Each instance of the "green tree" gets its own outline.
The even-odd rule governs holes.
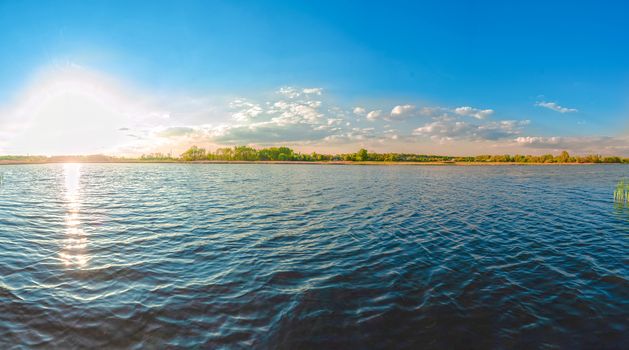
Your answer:
[[[556,161],[560,163],[566,163],[570,161],[570,156],[568,152],[566,151],[562,151],[560,155],[556,157]]]
[[[218,148],[215,152],[215,159],[220,160],[232,160],[233,158],[233,153],[234,153],[232,148]]]
[[[361,149],[356,153],[355,160],[358,161],[368,161],[369,159],[369,154],[367,150],[365,149]]]
[[[257,150],[251,147],[245,146],[236,146],[234,149],[234,159],[236,160],[247,161],[253,161],[258,160],[258,154]]]
[[[181,158],[185,161],[190,161],[201,160],[206,158],[206,150],[202,148],[198,148],[197,146],[193,146],[187,150],[183,153],[181,154]]]

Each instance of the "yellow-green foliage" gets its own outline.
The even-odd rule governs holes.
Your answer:
[[[617,185],[615,190],[614,193],[614,200],[621,203],[628,203],[629,205],[629,181],[625,180],[621,180]]]

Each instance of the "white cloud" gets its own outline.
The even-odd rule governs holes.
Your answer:
[[[337,118],[331,118],[327,119],[327,124],[330,125],[338,125],[342,123],[343,119]]]
[[[433,140],[444,141],[466,140],[477,141],[498,140],[507,139],[521,133],[521,127],[529,123],[526,121],[517,121],[513,120],[497,121],[478,124],[451,118],[444,118],[426,124],[413,130],[413,135],[427,137]]]
[[[325,137],[323,141],[330,143],[336,143],[338,144],[354,142],[360,142],[371,141],[376,140],[379,136],[377,132],[374,128],[362,128],[356,127],[351,129],[343,130],[342,132],[331,135]]]
[[[408,117],[414,112],[416,108],[414,105],[407,104],[405,105],[400,105],[396,106],[391,110],[390,117],[393,121],[394,120],[404,119]]]
[[[367,113],[365,109],[366,108],[360,107],[356,107],[353,109],[353,113],[356,115],[362,116],[366,114]]]
[[[578,109],[573,108],[569,108],[561,106],[554,102],[548,102],[540,101],[535,103],[535,106],[546,108],[563,114],[564,113],[571,113],[578,112]]]
[[[372,110],[374,111],[370,111],[367,115],[366,118],[371,121],[374,121],[378,119],[382,116],[382,110]]]
[[[515,140],[516,143],[524,145],[541,145],[545,146],[552,145],[554,146],[559,145],[562,139],[561,137],[537,137],[525,136],[523,137],[517,137]]]
[[[271,120],[280,124],[287,124],[310,123],[312,124],[320,122],[323,117],[323,115],[320,110],[320,104],[315,104],[313,105],[307,102],[296,102],[281,100],[273,104],[272,108],[268,109],[267,113],[272,116]]]
[[[232,116],[233,119],[239,122],[243,122],[251,120],[255,118],[262,113],[262,107],[258,104],[252,103],[247,101],[243,99],[236,99],[229,104],[232,109],[237,109],[237,112],[233,113]]]
[[[493,114],[494,114],[494,110],[490,109],[479,109],[468,106],[461,106],[463,107],[458,107],[454,109],[454,112],[459,115],[473,117],[477,119],[485,119]]]
[[[568,150],[572,153],[585,154],[592,154],[597,153],[607,155],[629,155],[629,137],[590,136],[578,136],[574,137],[560,136],[552,136],[548,137],[536,136],[527,136],[525,137],[517,137],[514,141],[518,145],[533,149],[552,151]]]
[[[277,92],[282,95],[290,99],[294,99],[299,97],[312,95],[321,96],[323,93],[323,88],[316,87],[299,89],[291,86],[287,86],[285,87],[281,87]]]
[[[309,94],[320,95],[318,96],[322,95],[323,89],[323,88],[305,88],[301,91],[305,94]]]
[[[292,87],[283,87],[278,90],[278,93],[282,95],[291,99],[295,98],[300,96],[301,94],[296,88]]]

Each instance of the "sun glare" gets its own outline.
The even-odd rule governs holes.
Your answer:
[[[75,266],[82,267],[87,264],[89,258],[86,251],[87,245],[87,237],[81,226],[80,206],[81,202],[80,192],[81,164],[69,163],[63,165],[66,213],[65,218],[65,235],[63,247],[60,253],[60,257],[66,266]]]
[[[86,154],[103,153],[114,146],[125,141],[125,135],[118,130],[133,123],[136,117],[141,116],[143,112],[138,103],[131,98],[132,94],[119,83],[109,77],[82,68],[71,67],[63,69],[51,69],[39,75],[23,93],[13,109],[7,112],[13,120],[20,121],[10,127],[14,128],[12,144],[32,154]]]

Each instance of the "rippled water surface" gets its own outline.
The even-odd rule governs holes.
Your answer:
[[[628,166],[504,166],[490,167],[137,164],[56,164],[0,167],[4,180],[0,188],[0,348],[321,348],[625,348],[629,343],[629,209],[613,204],[612,191],[618,179],[629,176]]]

